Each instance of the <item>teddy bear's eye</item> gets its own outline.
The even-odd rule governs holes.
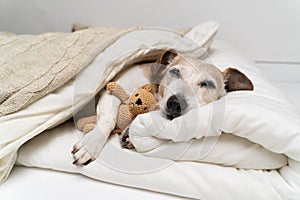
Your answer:
[[[135,94],[135,98],[136,97],[140,94]]]
[[[144,110],[147,110],[147,107],[145,107]]]

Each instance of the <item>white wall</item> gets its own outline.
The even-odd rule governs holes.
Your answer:
[[[209,19],[219,22],[221,26],[217,38],[225,40],[239,48],[242,53],[254,61],[274,84],[287,95],[296,106],[300,112],[300,67],[300,0],[251,0],[247,1],[239,0],[131,0],[0,0],[0,31],[9,31],[19,33],[38,33],[52,31],[70,31],[71,25],[75,22],[91,25],[121,26],[122,27],[134,25],[139,25],[157,27],[165,27],[175,29],[190,26],[194,26],[203,21]]]
[[[0,0],[0,31],[10,31],[18,33],[37,33],[49,31],[70,31],[72,23],[77,22],[93,25],[123,26],[137,25],[167,27],[175,29],[188,26],[193,26],[207,19],[212,19],[221,23],[221,28],[217,38],[224,39],[239,47],[242,52],[254,60],[279,61],[285,61],[300,62],[300,1],[294,0],[254,0],[250,1],[232,0],[221,1],[213,0],[100,0]]]

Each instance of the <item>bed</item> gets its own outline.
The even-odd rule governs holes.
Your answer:
[[[71,164],[73,159],[70,153],[72,146],[82,134],[75,129],[72,120],[56,127],[70,117],[73,110],[77,110],[84,104],[78,103],[68,113],[59,111],[68,109],[72,98],[68,98],[70,88],[63,88],[52,91],[48,90],[48,100],[37,100],[40,104],[34,112],[28,112],[16,119],[28,118],[37,125],[33,126],[23,126],[29,122],[11,124],[7,126],[0,117],[0,183],[0,195],[0,199],[42,199],[67,198],[80,199],[84,198],[131,199],[186,199],[190,198],[203,199],[299,199],[300,172],[299,161],[299,115],[300,109],[299,84],[299,54],[300,50],[299,39],[299,1],[275,2],[270,0],[245,2],[234,0],[223,2],[214,0],[208,1],[187,0],[161,1],[81,1],[77,0],[45,1],[0,1],[0,30],[21,34],[36,34],[52,32],[70,32],[72,23],[77,22],[98,26],[131,27],[127,32],[142,28],[131,26],[140,25],[151,27],[165,27],[173,30],[187,26],[194,27],[204,19],[213,19],[219,22],[221,27],[210,49],[208,61],[223,69],[229,66],[236,67],[248,75],[255,83],[255,95],[237,93],[228,96],[227,100],[231,100],[241,107],[240,112],[227,113],[226,109],[222,114],[230,116],[231,124],[227,120],[225,130],[247,139],[243,141],[244,146],[216,146],[227,154],[215,154],[211,157],[205,156],[196,157],[192,151],[180,158],[195,160],[186,166],[184,161],[178,161],[166,168],[164,172],[151,176],[142,176],[123,173],[119,171],[107,169],[97,162],[87,167],[75,167]],[[144,115],[134,124],[144,129],[136,132],[136,142],[147,166],[143,165],[139,170],[151,166],[147,160],[167,160],[167,164],[173,163],[174,155],[166,151],[157,153],[153,147],[163,143],[146,130],[155,130],[156,127],[143,127],[142,122],[147,121]],[[70,78],[69,73],[75,74],[84,69],[86,64],[97,57],[84,55],[89,59],[79,65],[74,65],[62,75],[66,80]],[[2,68],[6,51],[0,51],[0,101],[3,100]],[[92,96],[94,89],[89,86],[85,93],[78,93],[78,99]],[[18,130],[29,130],[34,127],[40,127],[33,134],[27,135],[22,132],[15,134]],[[112,138],[109,144],[120,153],[117,138]],[[238,124],[232,126],[237,118],[246,119],[248,123],[240,121],[242,129],[238,129]],[[140,140],[141,136],[145,136],[152,141],[148,146]],[[210,107],[200,112],[213,116]],[[32,118],[37,114],[44,110],[43,118]],[[65,84],[62,80],[57,80],[55,88]],[[251,105],[241,103],[250,96]],[[57,116],[46,125],[45,118]],[[64,98],[57,99],[61,92],[66,94]],[[65,68],[57,66],[55,73]],[[176,169],[177,175],[166,169]],[[245,117],[239,114],[246,112],[250,114]],[[34,88],[34,93],[39,94],[39,89]],[[202,53],[193,51],[196,57]],[[234,107],[229,107],[229,111],[236,111]],[[54,57],[44,56],[49,61]],[[192,135],[201,138],[206,135]],[[267,127],[268,131],[264,131],[261,127]],[[197,126],[204,130],[208,127]],[[266,96],[270,98],[262,103]],[[106,159],[106,163],[115,164]],[[181,30],[182,34],[189,29]],[[48,35],[55,38],[54,33]],[[267,77],[273,84],[265,80]],[[175,139],[169,135],[167,139]],[[181,136],[180,140],[188,139]],[[254,132],[263,134],[248,134]],[[33,139],[21,145],[32,137]],[[22,105],[27,106],[25,100]],[[291,102],[286,101],[287,96]],[[225,135],[230,139],[231,135]],[[65,47],[70,43],[66,42]]]
[[[223,69],[229,66],[234,66],[246,73],[254,82],[255,88],[255,95],[247,93],[237,93],[228,96],[229,102],[235,102],[242,107],[228,109],[229,113],[222,113],[236,120],[241,117],[249,121],[229,122],[221,129],[245,139],[242,147],[228,148],[229,143],[225,142],[222,150],[227,149],[224,154],[237,155],[234,159],[221,159],[227,157],[222,154],[216,154],[206,160],[201,158],[199,162],[195,162],[194,154],[188,151],[182,156],[184,160],[172,161],[175,154],[171,155],[166,151],[157,153],[157,144],[161,144],[161,140],[157,140],[149,132],[157,127],[144,127],[142,122],[148,116],[138,117],[134,124],[138,128],[143,127],[141,131],[137,131],[135,142],[139,147],[140,154],[132,154],[120,149],[116,137],[111,138],[104,148],[108,156],[104,156],[97,162],[85,167],[77,167],[72,164],[73,159],[70,153],[73,145],[78,139],[78,132],[75,127],[73,119],[63,122],[71,116],[74,108],[67,112],[59,113],[58,118],[54,118],[43,128],[48,130],[40,134],[36,132],[19,143],[20,144],[35,136],[32,140],[28,141],[18,152],[17,163],[7,181],[1,185],[1,196],[7,199],[30,198],[38,199],[42,197],[52,199],[59,193],[60,197],[80,199],[99,196],[114,199],[129,197],[133,199],[184,199],[188,198],[207,199],[254,199],[295,199],[299,194],[299,146],[299,117],[297,111],[289,104],[284,95],[265,80],[261,72],[246,58],[230,44],[225,41],[219,40],[214,41],[209,51],[209,56],[205,56],[187,41],[177,42],[182,39],[174,39],[176,35],[172,35],[175,47],[184,52],[189,52],[210,62]],[[190,32],[190,37],[197,41],[205,50],[209,49],[218,27],[215,23],[209,22],[203,30],[203,25]],[[112,146],[116,152],[122,152],[136,160],[136,166],[127,165],[120,169],[114,169],[115,165],[110,153]],[[49,94],[50,101],[55,100],[56,95],[67,92],[70,85],[67,85]],[[270,112],[275,106],[282,114],[278,115],[274,112],[271,120],[266,119],[263,111]],[[78,93],[78,99],[83,97],[87,101],[94,93],[95,88],[85,93]],[[94,61],[88,66],[92,68],[104,60],[96,56]],[[150,140],[154,139],[152,144],[144,144],[140,137],[146,135]],[[172,40],[167,40],[159,49],[171,48]],[[147,51],[140,51],[131,54],[130,61],[134,60],[139,57],[131,55],[142,55]],[[248,104],[239,104],[241,100],[250,97],[254,100]],[[105,80],[110,80],[121,68],[115,67],[116,71],[114,74],[109,73]],[[197,138],[210,137],[210,131],[199,131],[208,135],[194,136]],[[262,124],[256,123],[255,119],[258,111],[262,111],[259,115]],[[208,106],[202,113],[213,114]],[[279,122],[284,123],[275,130],[271,129]],[[258,102],[262,103],[255,109],[250,106]],[[35,102],[42,105],[46,97]],[[79,109],[83,104],[75,104],[75,109]],[[131,29],[129,35],[140,30]],[[115,66],[126,66],[120,62]],[[135,174],[128,173],[128,171],[140,172]],[[160,136],[159,139],[173,139]],[[169,36],[158,35],[163,38],[169,38]],[[175,139],[179,142],[187,138]],[[201,130],[208,127],[199,126]],[[151,174],[144,173],[149,169]],[[190,158],[193,162],[185,162]],[[232,112],[236,109],[242,112]],[[235,141],[231,136],[225,136]],[[281,134],[286,130],[286,135]],[[245,147],[248,151],[244,154]],[[267,133],[267,137],[261,135]],[[271,138],[267,142],[266,138]],[[1,117],[7,122],[6,118]]]

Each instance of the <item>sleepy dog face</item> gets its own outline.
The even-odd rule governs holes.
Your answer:
[[[180,56],[173,52],[169,51],[163,54],[157,66],[160,69],[154,69],[155,72],[159,72],[159,74],[153,74],[156,78],[160,76],[160,80],[158,90],[158,94],[160,101],[160,109],[163,115],[169,119],[173,119],[188,112],[190,110],[199,106],[202,106],[223,97],[228,92],[239,90],[253,90],[253,86],[250,80],[243,74],[237,70],[230,68],[222,72],[215,66],[204,62],[198,59],[186,56]]]
[[[185,58],[177,56],[172,63],[171,63],[161,81],[159,92],[162,97],[160,105],[162,113],[170,119],[177,117],[200,105],[204,105],[208,103],[216,100],[225,95],[225,85],[224,85],[222,72],[212,65],[202,62],[199,60],[189,57],[185,57]]]

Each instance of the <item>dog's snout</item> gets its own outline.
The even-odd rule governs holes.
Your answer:
[[[166,112],[167,118],[172,120],[173,119],[180,116],[185,109],[186,109],[187,105],[187,104],[184,98],[178,95],[173,95],[167,100],[166,107]]]

